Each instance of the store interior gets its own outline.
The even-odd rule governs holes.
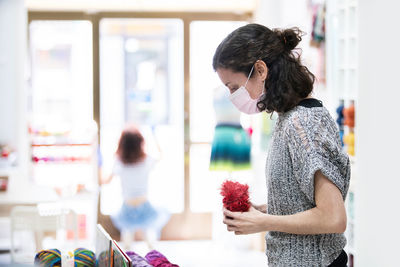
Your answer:
[[[212,267],[267,266],[265,232],[247,235],[237,235],[228,231],[223,223],[221,185],[226,179],[248,184],[252,203],[266,204],[265,164],[268,146],[277,116],[264,113],[254,115],[236,114],[250,142],[250,161],[244,166],[212,165],[211,155],[215,128],[222,110],[215,106],[227,92],[212,67],[212,59],[217,46],[232,30],[249,23],[259,23],[271,28],[299,27],[305,34],[298,48],[304,63],[316,77],[312,97],[321,100],[338,124],[344,151],[349,155],[351,163],[350,189],[345,203],[347,213],[346,250],[349,258],[348,266],[398,266],[397,252],[400,235],[398,208],[400,202],[398,161],[400,121],[397,110],[400,89],[397,84],[399,55],[397,48],[400,38],[397,32],[399,4],[395,1],[321,0],[225,0],[208,1],[176,0],[170,1],[112,0],[0,0],[0,265],[32,266],[37,251],[57,248],[63,253],[80,247],[97,253],[99,245],[99,232],[103,231],[126,251],[133,251],[143,256],[153,248],[165,255],[171,263],[186,267]],[[114,170],[116,150],[122,130],[129,124],[135,124],[145,139],[144,150],[157,160],[148,177],[148,199],[151,204],[165,211],[168,216],[157,237],[149,243],[143,231],[132,232],[127,242],[112,220],[123,203],[121,179],[117,176],[105,185],[100,181]]]

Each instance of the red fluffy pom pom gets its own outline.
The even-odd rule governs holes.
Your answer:
[[[249,186],[246,184],[240,184],[239,182],[235,182],[227,180],[222,185],[221,190],[221,194],[223,197],[223,203],[224,207],[231,211],[239,211],[244,212],[248,211],[250,207],[249,194],[248,190]]]

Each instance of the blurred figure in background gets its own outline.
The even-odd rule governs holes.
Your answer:
[[[148,201],[148,182],[149,174],[157,163],[157,159],[145,153],[144,149],[145,143],[143,136],[137,127],[130,125],[123,130],[118,143],[118,147],[116,152],[114,165],[111,174],[105,178],[103,177],[101,183],[104,184],[110,183],[115,176],[120,176],[123,202],[118,213],[111,217],[114,226],[120,230],[121,234],[121,240],[128,249],[136,231],[141,230],[149,247],[152,248],[151,241],[160,238],[162,228],[168,220],[170,215],[164,210],[155,207]]]

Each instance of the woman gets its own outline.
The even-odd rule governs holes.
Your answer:
[[[228,231],[232,231],[236,234],[247,234],[267,231],[266,243],[269,266],[346,266],[347,256],[343,250],[346,240],[343,233],[346,228],[346,213],[344,203],[349,186],[350,170],[349,157],[342,151],[337,126],[327,110],[320,101],[311,98],[315,76],[301,63],[299,54],[293,51],[301,40],[301,31],[297,28],[281,30],[272,30],[259,24],[249,24],[234,31],[225,38],[216,50],[213,60],[213,67],[230,92],[230,99],[240,111],[250,114],[265,111],[269,113],[278,112],[278,118],[269,148],[266,165],[266,173],[268,196],[266,205],[257,206],[253,205],[247,213],[224,211],[224,222],[227,226]]]
[[[146,154],[144,150],[145,141],[141,133],[135,126],[130,125],[122,131],[118,144],[115,162],[111,175],[106,180],[102,181],[103,184],[110,183],[114,176],[119,176],[121,180],[121,184],[123,203],[117,215],[111,217],[113,224],[121,231],[122,239],[128,248],[133,234],[137,230],[145,230],[144,237],[149,246],[151,246],[149,238],[148,234],[153,234],[152,239],[156,239],[160,237],[162,227],[164,226],[169,218],[169,214],[165,211],[154,207],[148,200],[148,178],[156,163],[156,159]]]

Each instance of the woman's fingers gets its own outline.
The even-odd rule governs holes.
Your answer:
[[[242,213],[240,212],[232,212],[224,208],[223,211],[224,216],[223,223],[227,225],[227,230],[236,234],[234,235],[240,235],[244,234],[242,227],[243,223],[242,222]]]
[[[234,212],[232,212],[228,210],[225,208],[224,207],[223,212],[225,219],[226,217],[234,219],[235,217],[233,216],[235,216]]]
[[[236,221],[233,219],[226,217],[223,219],[223,223],[227,225],[237,226],[238,221]]]
[[[261,230],[258,220],[262,216],[267,216],[251,206],[248,212],[232,212],[228,210],[224,209],[223,212],[224,214],[223,223],[227,225],[227,230],[236,234],[234,235],[244,235],[252,233],[260,232]]]
[[[234,232],[236,236],[237,235],[241,235],[245,233],[244,232],[243,229],[238,228],[240,227],[235,226],[227,225],[227,230],[230,232]]]
[[[237,231],[238,229],[238,222],[239,221],[235,220],[229,216],[226,216],[226,214],[223,220],[223,223],[227,225],[227,230],[230,231]],[[229,215],[231,215],[230,213]]]
[[[241,214],[241,212],[234,212],[227,210],[229,209],[224,208],[223,211],[224,217],[227,218],[232,219],[236,219],[240,218]]]
[[[227,230],[231,232],[234,232],[236,236],[237,235],[240,235],[244,234],[243,230],[238,227],[235,226],[227,225]]]
[[[227,226],[227,230],[230,231],[237,231],[238,230],[236,226],[228,225]]]

